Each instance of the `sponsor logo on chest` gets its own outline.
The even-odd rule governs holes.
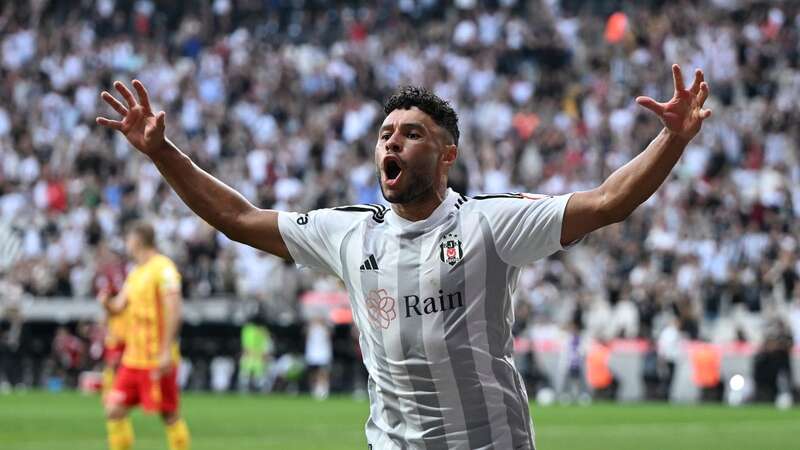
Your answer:
[[[437,296],[422,297],[418,294],[402,295],[399,308],[402,315],[406,318],[414,316],[426,316],[464,307],[464,297],[461,291],[450,292],[446,293],[440,289]],[[367,311],[369,320],[375,328],[388,329],[391,324],[397,317],[397,301],[384,289],[378,289],[369,291],[366,300]]]
[[[387,329],[400,316],[407,318],[427,316],[464,307],[464,294],[460,291],[446,292],[440,289],[436,295],[430,296],[415,293],[411,294],[398,294],[399,301],[384,288],[370,290],[367,294],[365,300],[368,319],[374,328]],[[456,234],[451,233],[442,237],[438,247],[439,259],[450,266],[455,266],[464,258],[464,247],[462,242]],[[380,271],[378,258],[371,253],[359,268],[360,273]]]

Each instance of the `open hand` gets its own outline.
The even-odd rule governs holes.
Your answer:
[[[150,103],[148,94],[142,83],[138,80],[133,80],[133,86],[136,90],[139,98],[138,102],[129,89],[121,81],[115,81],[114,86],[126,101],[127,107],[106,90],[101,93],[101,98],[122,116],[122,120],[113,120],[103,117],[96,117],[97,124],[117,130],[123,133],[127,139],[133,146],[146,155],[151,156],[165,145],[166,141],[164,132],[165,128],[165,111],[160,111],[157,115],[153,113]]]
[[[672,68],[675,92],[672,99],[665,103],[660,103],[649,97],[641,96],[636,98],[637,103],[655,113],[661,120],[667,129],[681,137],[690,140],[699,132],[703,120],[711,116],[711,110],[702,108],[709,94],[708,84],[704,82],[703,70],[697,69],[695,73],[695,78],[690,90],[685,88],[680,67],[675,63]]]

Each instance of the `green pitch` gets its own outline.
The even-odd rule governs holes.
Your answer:
[[[597,404],[588,407],[570,406],[532,407],[539,450],[693,450],[721,449],[730,450],[783,450],[800,449],[800,408],[780,412],[769,406],[734,408],[716,406],[680,407],[659,404],[623,405]],[[312,450],[367,449],[362,431],[369,404],[345,397],[319,402],[306,397],[267,396],[263,397],[243,397],[232,395],[184,394],[182,410],[193,434],[193,450],[307,449]],[[70,393],[58,394],[34,392],[25,394],[0,395],[0,450],[105,450],[105,429],[98,397]],[[136,412],[134,418],[137,450],[167,449],[159,419]]]

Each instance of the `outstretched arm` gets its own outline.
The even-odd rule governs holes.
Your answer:
[[[592,231],[623,220],[652,195],[664,181],[681,156],[686,146],[699,131],[703,120],[711,116],[711,110],[702,108],[710,92],[700,69],[696,71],[692,87],[687,90],[684,86],[681,71],[678,65],[672,65],[675,93],[670,102],[660,103],[648,97],[637,97],[637,103],[655,113],[664,124],[664,128],[642,153],[610,175],[598,188],[588,191],[574,193],[567,204],[562,228],[561,243],[565,245],[578,239]]]
[[[233,240],[244,243],[288,260],[290,255],[278,229],[278,215],[276,211],[259,209],[246,200],[242,195],[198,167],[170,141],[165,136],[165,111],[153,114],[147,91],[140,81],[134,80],[133,85],[139,97],[138,101],[126,86],[118,81],[113,84],[127,103],[127,107],[105,90],[100,96],[123,117],[121,121],[100,117],[96,119],[98,124],[121,132],[133,146],[151,159],[169,185],[194,212],[212,226]]]

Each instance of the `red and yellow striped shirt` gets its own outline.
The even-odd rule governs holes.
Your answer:
[[[106,323],[106,334],[104,343],[107,348],[113,348],[124,344],[127,328],[126,314],[127,309],[117,313],[108,315]]]
[[[165,315],[169,313],[164,304],[164,297],[169,294],[180,292],[181,277],[174,263],[165,256],[158,254],[131,271],[125,282],[127,301],[126,316],[127,320],[126,345],[122,360],[123,365],[130,368],[151,369],[158,367],[159,352],[163,343],[165,327]],[[177,363],[179,356],[177,341],[172,346],[173,359]]]

